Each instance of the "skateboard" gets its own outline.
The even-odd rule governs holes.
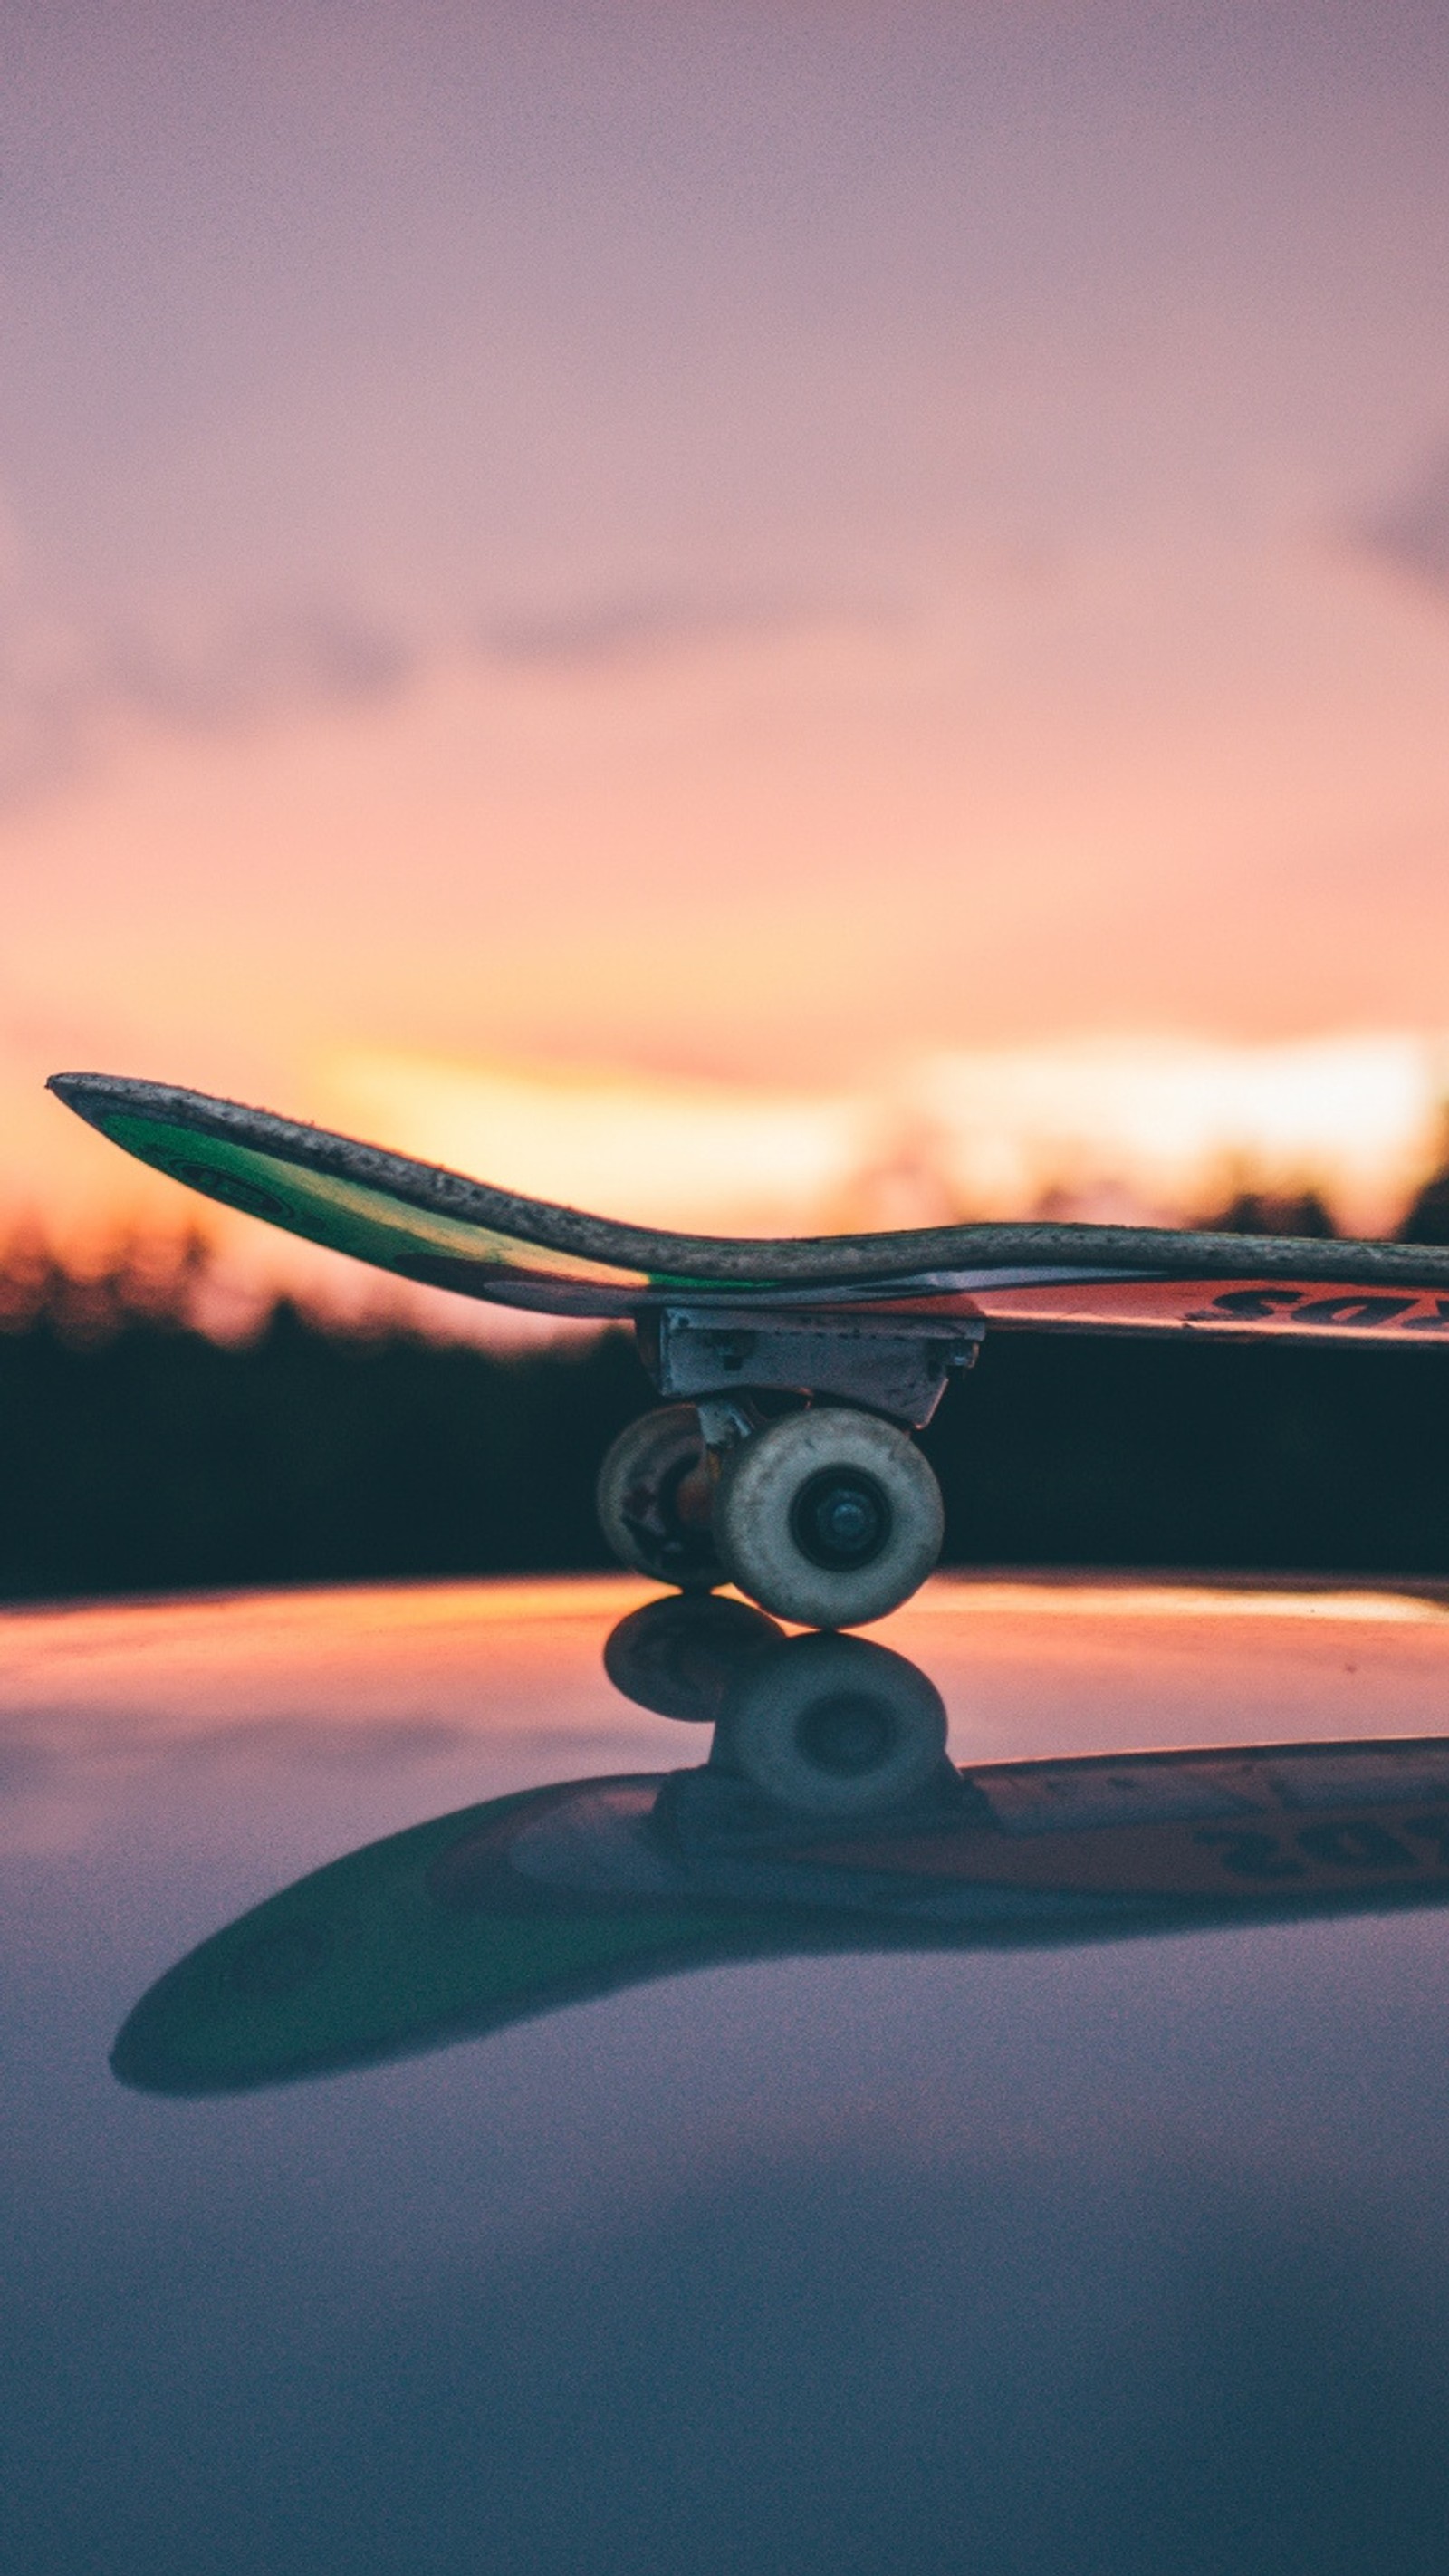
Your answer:
[[[1449,1248],[1056,1223],[980,1224],[813,1238],[717,1238],[646,1229],[528,1198],[310,1126],[169,1085],[75,1072],[51,1078],[57,1096],[113,1142],[210,1198],[410,1280],[546,1314],[629,1321],[662,1404],[626,1428],[601,1466],[597,1496],[604,1535],[625,1564],[686,1591],[730,1582],[774,1615],[812,1627],[849,1628],[884,1616],[917,1589],[938,1558],[944,1522],[937,1480],[910,1435],[928,1423],[953,1373],[973,1365],[987,1329],[1428,1344],[1449,1335]]]

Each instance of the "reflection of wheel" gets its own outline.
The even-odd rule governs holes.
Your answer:
[[[792,1638],[744,1671],[730,1692],[717,1731],[711,1764],[740,1774],[773,1802],[799,1812],[848,1819],[904,1806],[941,1773],[948,1729],[942,1699],[924,1673],[904,1658],[864,1638],[819,1633]]]
[[[707,1723],[715,1722],[732,1684],[765,1653],[783,1643],[781,1630],[762,1612],[739,1602],[709,1594],[653,1600],[627,1616],[614,1627],[604,1646],[604,1668],[617,1689],[642,1706],[669,1717]]]
[[[719,1556],[739,1588],[777,1616],[821,1627],[853,1626],[882,1616],[910,1596],[936,1562],[944,1530],[940,1489],[926,1460],[906,1435],[878,1417],[846,1407],[822,1406],[780,1417],[727,1452],[714,1501],[714,1537]]]
[[[711,1588],[724,1579],[711,1536],[713,1476],[694,1406],[679,1404],[654,1409],[627,1426],[610,1447],[600,1470],[596,1491],[598,1517],[606,1540],[621,1561],[652,1577],[687,1590]]]

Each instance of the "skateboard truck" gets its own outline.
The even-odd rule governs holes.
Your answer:
[[[707,1589],[726,1579],[777,1616],[820,1627],[852,1626],[883,1616],[916,1589],[939,1555],[944,1515],[935,1475],[908,1433],[931,1420],[951,1373],[973,1365],[986,1327],[981,1320],[830,1310],[808,1314],[678,1304],[647,1311],[635,1323],[642,1359],[666,1403],[622,1432],[600,1471],[598,1506],[604,1533],[623,1560],[685,1590]],[[804,1408],[771,1416],[757,1399],[783,1393],[805,1398]]]
[[[642,1316],[635,1329],[642,1360],[662,1396],[703,1404],[740,1395],[743,1391],[790,1392],[856,1405],[912,1428],[921,1428],[932,1418],[952,1371],[972,1367],[985,1332],[985,1322],[938,1317],[907,1323],[897,1316],[842,1313],[796,1317],[683,1306],[666,1306]]]

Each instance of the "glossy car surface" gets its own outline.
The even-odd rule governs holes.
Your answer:
[[[1449,1601],[1432,1589],[982,1581],[937,1581],[841,1662],[728,1603],[716,1630],[679,1631],[625,1580],[310,1593],[8,1614],[3,1629],[7,2364],[0,2521],[6,2563],[36,2576],[486,2569],[1186,2571],[1441,2569],[1449,2517],[1449,2081],[1443,2041],[1449,1824]]]

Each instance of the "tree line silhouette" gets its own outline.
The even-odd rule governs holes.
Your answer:
[[[431,1339],[394,1321],[347,1329],[279,1301],[248,1339],[220,1343],[193,1322],[207,1255],[194,1241],[127,1246],[97,1272],[78,1273],[30,1242],[0,1258],[0,1598],[16,1600],[267,1583],[598,1568],[609,1562],[593,1517],[593,1475],[613,1433],[654,1398],[625,1333],[510,1353]],[[1449,1366],[1422,1350],[1140,1341],[989,1335],[978,1367],[955,1384],[923,1440],[946,1494],[946,1562],[1449,1573]],[[1251,1197],[1209,1221],[1229,1230],[1327,1235],[1335,1230],[1321,1200]],[[1449,1168],[1422,1190],[1399,1230],[1403,1239],[1449,1242]]]

